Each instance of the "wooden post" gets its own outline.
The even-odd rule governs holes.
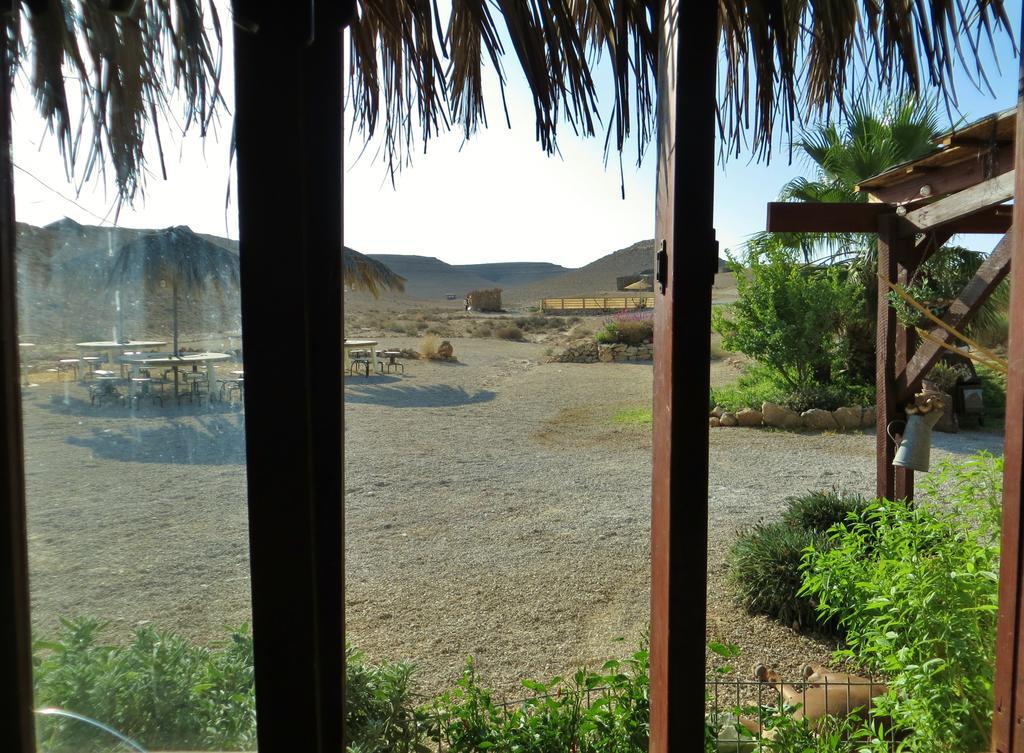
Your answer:
[[[711,294],[718,252],[713,224],[717,49],[717,3],[713,0],[665,0],[660,25],[658,100],[658,158],[656,240],[659,249],[655,320],[653,480],[651,530],[650,717],[650,752],[657,753],[692,750],[703,741],[706,619],[708,488],[708,436],[707,403],[709,389]]]
[[[998,753],[1024,753],[1024,667],[1022,663],[1024,640],[1021,629],[1024,618],[1024,566],[1020,544],[1024,529],[1020,506],[1024,497],[1024,150],[1024,58],[1021,58],[1015,141],[1015,199],[1013,207],[1013,224],[1009,234],[1012,240],[1012,258],[1009,276],[1011,285],[1007,394],[1004,453],[1005,459],[999,591],[999,610],[996,640],[995,702],[992,735],[992,749]]]
[[[899,324],[895,311],[889,303],[887,286],[880,279],[877,297],[876,410],[876,496],[887,499],[909,499],[913,497],[913,471],[892,466],[897,444],[892,435],[898,438],[901,434],[903,415],[898,403],[897,376],[905,371],[912,344],[907,328]],[[914,238],[901,236],[898,217],[889,215],[880,217],[878,231],[878,274],[886,281],[907,284],[910,271],[903,263],[914,252]]]
[[[35,745],[32,710],[33,702],[27,547],[20,383],[16,309],[16,244],[11,145],[11,91],[9,51],[7,43],[12,4],[0,2],[0,161],[0,734],[1,748],[12,753],[35,753]]]
[[[261,753],[337,753],[344,750],[344,644],[343,393],[339,376],[342,371],[342,40],[337,3],[288,4],[249,3],[244,10],[257,15],[245,30],[235,24],[236,118],[243,339],[246,359],[246,438],[258,746]],[[279,381],[280,343],[287,341],[292,356],[287,390]]]

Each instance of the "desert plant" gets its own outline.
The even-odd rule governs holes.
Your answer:
[[[837,524],[844,524],[851,513],[857,514],[864,510],[868,501],[860,495],[849,494],[833,489],[824,491],[811,491],[804,494],[788,498],[782,520],[792,527],[820,533],[823,533]]]
[[[874,403],[875,397],[874,387],[869,385],[857,385],[844,382],[835,382],[827,385],[813,383],[786,390],[780,396],[778,402],[799,413],[815,408],[831,411],[843,406],[860,405],[869,405]]]
[[[518,326],[501,326],[494,329],[493,334],[496,338],[507,340],[523,340],[523,332]]]
[[[838,269],[811,267],[799,263],[793,254],[777,248],[772,248],[750,258],[749,271],[734,264],[739,298],[728,310],[715,309],[712,328],[722,336],[722,345],[729,350],[742,352],[774,370],[791,389],[802,389],[830,381],[833,364],[837,362],[841,347],[840,334],[846,321],[856,310],[863,293],[856,285],[844,279]]]
[[[441,338],[436,335],[427,335],[420,340],[419,352],[422,357],[429,360],[437,360],[439,357],[439,349],[441,342]]]
[[[710,405],[720,405],[730,411],[734,412],[747,408],[760,408],[763,402],[780,403],[788,388],[773,370],[757,364],[750,366],[733,384],[711,389]]]
[[[866,507],[855,522],[829,530],[826,547],[817,545],[805,555],[803,595],[817,599],[822,616],[840,621],[848,647],[839,653],[890,675],[890,694],[878,702],[879,712],[891,718],[895,729],[909,734],[899,749],[909,751],[971,751],[988,749],[991,719],[998,583],[1002,461],[982,453],[961,464],[945,463],[926,477],[921,487],[927,502],[876,501]]]
[[[345,716],[346,750],[352,753],[409,753],[426,750],[420,743],[420,736],[410,696],[410,684],[413,671],[413,666],[404,662],[376,664],[369,663],[364,654],[351,646],[346,646],[346,701]]]
[[[817,627],[831,630],[833,626],[829,620],[820,619],[816,603],[806,595],[799,595],[803,583],[800,569],[805,549],[815,545],[821,546],[822,536],[816,532],[779,521],[767,524],[759,524],[739,536],[731,549],[729,559],[731,577],[739,593],[742,604],[752,614],[763,614],[785,624],[801,628]]]

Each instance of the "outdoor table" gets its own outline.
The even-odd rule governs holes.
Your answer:
[[[24,387],[29,387],[38,386],[29,383],[27,365],[24,358],[19,358],[22,375],[22,383]],[[37,344],[30,342],[19,342],[19,348],[35,347]]]
[[[205,363],[207,367],[208,394],[213,395],[216,388],[216,371],[214,363],[232,359],[231,355],[223,353],[202,352],[200,353],[186,353],[182,355],[173,355],[158,353],[143,353],[138,355],[124,356],[120,361],[131,365],[133,376],[139,376],[140,368],[148,366],[164,366],[173,368],[177,374],[178,369],[184,366],[191,366],[193,371],[197,371],[198,366]],[[134,395],[134,383],[130,388],[130,394]]]
[[[389,373],[392,367],[395,367],[396,372],[400,366],[404,375],[404,365],[397,362],[397,359],[402,355],[402,351],[390,350],[377,351],[378,358],[387,358],[387,363],[381,363],[381,368],[382,374],[386,369]]]
[[[379,341],[371,340],[354,340],[345,339],[343,348],[345,356],[344,361],[344,369],[347,374],[351,366],[350,350],[365,350],[369,352],[371,363],[371,373],[377,370],[377,359],[375,347]]]
[[[117,363],[123,350],[153,350],[167,343],[163,341],[131,340],[119,342],[111,340],[112,341],[93,341],[76,343],[76,347],[83,351],[91,350],[105,353],[111,365]]]

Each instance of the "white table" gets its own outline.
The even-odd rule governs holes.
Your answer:
[[[148,366],[162,366],[174,368],[176,371],[185,366],[191,366],[194,371],[201,364],[207,364],[207,373],[209,394],[212,396],[216,387],[216,370],[214,363],[232,359],[231,355],[223,353],[207,352],[200,353],[187,353],[179,356],[169,355],[165,353],[142,353],[138,355],[124,356],[119,360],[132,366],[132,376],[138,376],[140,368]],[[134,395],[134,382],[129,388],[129,394]]]
[[[23,380],[22,378],[23,387],[33,387],[39,385],[31,384],[29,382],[27,366],[24,358],[19,358]],[[19,349],[24,348],[35,347],[37,344],[30,342],[19,342]]]
[[[123,350],[144,351],[152,351],[166,345],[166,341],[130,340],[121,342],[110,340],[112,341],[93,341],[76,343],[76,347],[81,351],[100,351],[107,354],[108,363],[112,365],[118,362]]]
[[[368,350],[370,354],[371,368],[371,373],[375,373],[377,369],[376,347],[379,342],[374,340],[352,339],[346,339],[344,342],[344,369],[347,374],[351,368],[350,350]]]

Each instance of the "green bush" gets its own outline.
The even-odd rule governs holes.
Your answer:
[[[596,342],[604,344],[616,344],[639,345],[651,340],[653,336],[653,320],[636,321],[631,319],[624,321],[611,321],[605,324],[603,328],[597,331],[594,335]]]
[[[1002,462],[984,453],[957,465],[945,463],[926,477],[921,487],[929,502],[877,501],[866,506],[856,523],[829,530],[826,547],[817,546],[805,555],[803,596],[817,599],[822,616],[840,621],[848,648],[838,653],[890,676],[890,693],[878,703],[878,711],[892,719],[894,729],[908,735],[899,749],[914,752],[988,750],[990,745],[996,617],[998,602],[999,539]]]
[[[805,388],[816,383],[828,382],[843,350],[841,336],[845,323],[855,316],[863,294],[859,286],[843,277],[838,269],[809,266],[798,262],[793,254],[778,248],[768,248],[762,254],[751,257],[749,271],[733,265],[739,298],[729,309],[716,309],[713,316],[713,330],[721,334],[723,346],[728,350],[742,352],[774,370],[790,388]]]
[[[990,419],[993,424],[1000,425],[1004,422],[1006,405],[1006,375],[979,364],[976,369],[981,384],[986,422]]]
[[[779,403],[799,413],[815,408],[832,411],[843,406],[864,406],[873,404],[875,399],[874,387],[854,385],[843,383],[835,383],[827,385],[809,384],[788,390],[780,395]]]
[[[613,344],[618,342],[618,323],[613,321],[607,323],[600,329],[594,333],[594,337],[595,341],[601,344]]]
[[[746,408],[760,409],[763,402],[780,403],[786,392],[786,385],[775,372],[765,366],[755,365],[748,368],[735,383],[722,387],[711,389],[711,406],[720,405],[733,413]]]
[[[191,750],[255,750],[256,740],[252,637],[245,627],[235,630],[224,644],[213,648],[202,648],[175,634],[150,627],[140,628],[126,646],[105,645],[99,641],[105,624],[91,618],[64,622],[55,640],[36,642],[34,661],[35,697],[37,707],[55,706],[100,721],[150,749]],[[402,663],[372,665],[356,650],[347,646],[346,749],[352,753],[409,753],[422,749],[409,689],[412,667]],[[39,748],[45,753],[80,753],[104,749],[97,729],[73,719],[47,716],[39,728]]]
[[[821,546],[821,535],[811,530],[796,527],[781,521],[767,524],[760,524],[741,534],[729,552],[730,575],[739,592],[741,602],[749,613],[766,615],[788,626],[831,630],[831,621],[820,619],[815,602],[807,596],[798,595],[803,585],[800,569],[805,550],[813,545]]]
[[[787,507],[783,514],[782,521],[792,527],[820,533],[824,533],[835,525],[844,524],[850,514],[859,514],[865,509],[868,503],[863,496],[848,494],[833,489],[828,491],[813,491],[787,499]]]
[[[513,753],[548,753],[553,751],[640,753],[647,751],[649,738],[649,656],[645,645],[624,662],[608,661],[599,673],[581,670],[569,678],[556,677],[546,684],[524,679],[523,685],[533,696],[517,705],[505,706],[494,703],[493,693],[477,684],[472,658],[468,660],[463,676],[455,689],[443,695],[420,713],[428,726],[428,737],[451,753],[474,753],[485,750]]]
[[[346,651],[346,750],[352,753],[410,753],[424,749],[420,743],[420,734],[410,698],[410,683],[413,666],[404,662],[376,664],[369,663],[362,652],[348,645]]]
[[[225,645],[210,649],[200,647],[177,635],[147,626],[136,631],[131,641],[125,646],[108,646],[98,642],[105,625],[96,620],[63,621],[56,640],[37,642],[34,659],[35,695],[37,707],[54,706],[99,720],[151,749],[244,750],[256,748],[252,639],[245,627],[233,632]],[[39,749],[52,753],[92,750],[97,742],[95,729],[75,720],[49,718],[40,731]]]

